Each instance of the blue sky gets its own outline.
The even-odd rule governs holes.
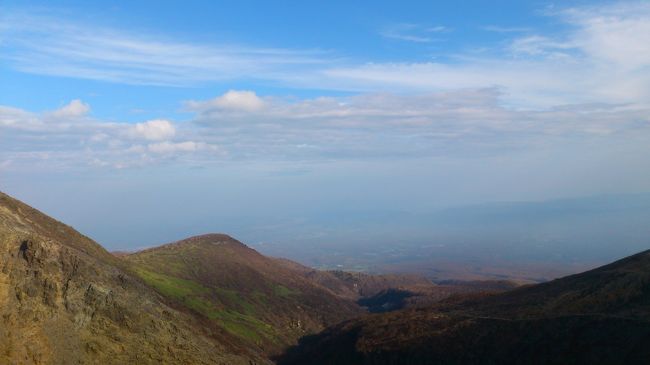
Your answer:
[[[62,32],[105,32],[107,37],[114,35],[126,40],[182,46],[213,48],[216,54],[221,47],[247,48],[253,51],[271,49],[294,53],[292,57],[304,58],[306,70],[317,70],[328,65],[361,65],[369,63],[440,62],[454,64],[475,53],[499,55],[510,40],[529,34],[555,34],[569,26],[549,14],[555,7],[552,3],[515,1],[446,3],[442,2],[360,2],[353,4],[335,1],[312,4],[291,2],[269,3],[251,1],[225,2],[188,1],[181,6],[174,2],[124,2],[117,5],[113,2],[10,2],[3,3],[5,26],[3,72],[2,104],[33,110],[48,110],[79,98],[92,103],[93,116],[135,122],[147,117],[168,116],[184,117],[180,112],[182,100],[211,97],[232,89],[253,89],[259,94],[303,97],[346,94],[356,91],[356,87],[329,85],[319,86],[318,80],[303,84],[240,71],[230,78],[228,68],[205,69],[188,67],[179,77],[192,75],[189,80],[169,79],[160,75],[146,80],[130,79],[131,74],[112,81],[108,76],[66,77],[76,73],[61,65],[57,70],[50,69],[49,61],[57,62],[60,53],[21,66],[21,60],[12,60],[12,54],[28,58],[36,53],[42,54],[48,37],[56,38],[62,48],[68,40]],[[293,64],[272,66],[272,72],[292,71]],[[104,67],[95,61],[83,64],[95,66],[96,73]],[[98,51],[101,47],[88,44],[83,51]],[[26,37],[12,43],[12,37]],[[156,87],[158,83],[176,87]],[[36,99],[34,94],[37,89],[41,91]],[[45,23],[49,29],[38,29]]]
[[[407,2],[329,2],[197,1],[171,2],[1,1],[0,12],[0,188],[76,226],[113,248],[138,247],[202,232],[196,230],[226,231],[245,237],[254,229],[232,217],[283,218],[283,234],[315,210],[411,211],[423,212],[447,206],[500,201],[536,200],[650,190],[650,44],[650,5],[646,2],[543,1]],[[165,236],[152,233],[163,220]],[[89,217],[104,217],[101,225]],[[129,229],[118,228],[129,221]]]

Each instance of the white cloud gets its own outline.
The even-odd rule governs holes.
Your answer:
[[[267,79],[281,73],[312,67],[323,63],[323,52],[224,44],[206,44],[169,40],[153,34],[133,33],[87,24],[73,23],[37,13],[7,13],[0,20],[1,56],[13,69],[36,74],[61,76],[133,84],[189,86],[212,81],[230,80],[253,75],[258,78]]]
[[[190,110],[219,109],[229,111],[257,111],[262,109],[265,104],[264,100],[257,96],[255,92],[251,91],[244,91],[230,90],[222,95],[210,100],[201,102],[191,101],[186,104]]]
[[[25,128],[29,125],[35,124],[35,120],[31,118],[30,113],[24,111],[20,109],[6,106],[0,106],[0,126],[4,127],[17,128]]]
[[[404,95],[386,93],[341,97],[322,97],[300,100],[254,96],[264,101],[264,109],[241,108],[234,112],[211,100],[188,103],[202,107],[194,109],[194,117],[177,128],[168,120],[155,120],[135,124],[110,122],[86,118],[79,122],[60,125],[49,121],[49,113],[38,114],[13,108],[0,107],[0,134],[2,138],[2,161],[13,161],[3,169],[37,169],[124,168],[169,163],[202,165],[222,161],[337,161],[364,159],[428,158],[459,159],[561,149],[567,146],[610,144],[620,141],[639,150],[646,149],[650,136],[650,108],[626,104],[583,104],[549,108],[542,110],[524,110],[506,107],[501,103],[502,91],[496,88]]]
[[[160,154],[168,154],[180,152],[194,152],[202,150],[206,150],[217,151],[218,147],[213,145],[207,144],[203,142],[186,141],[184,142],[179,142],[175,143],[171,142],[163,142],[150,144],[146,147],[149,151]]]
[[[153,120],[135,124],[103,121],[87,117],[73,119],[71,115],[82,116],[82,108],[76,108],[72,102],[72,107],[64,107],[65,113],[48,112],[36,113],[14,108],[0,106],[0,136],[2,140],[0,152],[0,161],[4,161],[1,169],[10,170],[36,170],[43,171],[77,169],[86,167],[103,168],[124,168],[157,164],[163,163],[168,160],[175,160],[179,157],[201,161],[210,161],[221,158],[226,155],[225,150],[204,141],[192,131],[178,131],[171,121],[163,120]],[[142,140],[153,142],[142,146]]]
[[[52,112],[53,116],[61,118],[72,118],[84,116],[90,112],[90,106],[77,98],[66,105]]]
[[[419,24],[403,23],[390,25],[380,32],[380,35],[385,38],[403,41],[419,43],[428,43],[438,39],[432,38],[432,33],[441,33],[448,32],[451,30],[443,25],[433,26],[424,26]]]
[[[531,108],[549,107],[554,105],[592,101],[593,91],[585,92],[587,85],[596,81],[586,77],[585,72],[576,65],[559,65],[531,60],[475,60],[467,64],[449,64],[429,62],[425,63],[395,63],[369,64],[351,68],[334,68],[324,71],[324,87],[331,87],[346,90],[353,90],[364,92],[400,90],[412,93],[424,93],[493,87],[500,88],[503,92],[503,101],[520,107]]]
[[[157,119],[135,124],[130,131],[130,135],[136,138],[143,138],[147,140],[157,141],[162,140],[167,140],[175,136],[176,132],[176,129],[172,123],[167,120]]]
[[[569,57],[570,55],[566,53],[566,51],[575,49],[575,45],[570,43],[556,41],[546,37],[535,35],[529,36],[515,39],[510,46],[511,51],[517,55],[541,56],[554,57]]]
[[[645,69],[650,66],[650,42],[648,42],[648,34],[650,34],[650,2],[635,2],[633,3],[618,3],[606,6],[577,8],[568,9],[560,13],[567,21],[577,27],[577,31],[572,35],[572,39],[578,48],[594,60],[616,66],[624,70]]]
[[[46,132],[55,130],[62,131],[69,130],[72,128],[84,128],[88,125],[86,115],[90,110],[90,106],[78,100],[73,100],[68,104],[58,109],[40,114],[30,112],[17,108],[6,106],[0,106],[0,127],[10,128],[8,129],[36,132]]]
[[[430,32],[447,32],[451,30],[448,27],[439,25],[437,26],[436,26],[425,28],[425,31]]]
[[[173,83],[213,81],[221,77],[244,77],[249,72],[292,86],[361,92],[350,97],[317,97],[300,100],[261,96],[250,90],[231,90],[210,100],[189,101],[185,104],[195,118],[178,126],[164,119],[132,124],[95,120],[87,116],[89,106],[77,100],[55,112],[41,114],[10,107],[0,107],[0,126],[4,158],[13,162],[8,169],[47,160],[49,165],[64,166],[85,165],[122,167],[178,161],[265,160],[338,160],[371,158],[434,157],[454,159],[567,146],[605,146],[620,142],[645,152],[650,138],[650,45],[646,40],[650,23],[650,5],[617,3],[611,6],[568,9],[548,15],[565,21],[570,30],[561,34],[509,34],[508,45],[484,54],[460,55],[453,62],[333,63],[311,63],[300,54],[280,50],[226,49],[180,43],[166,43],[119,33],[63,30],[54,35],[52,50],[35,38],[12,40],[23,45],[19,57],[35,56],[24,67],[44,67],[56,60],[56,73],[69,67],[83,77],[115,76],[117,82],[133,77],[140,82],[168,82]],[[430,37],[435,31],[419,27],[398,34]],[[62,115],[84,117],[69,123]],[[293,61],[298,66],[293,72],[284,72]],[[70,40],[74,49],[62,47]],[[316,68],[300,68],[308,63]]]
[[[627,135],[631,133],[650,137],[650,126],[647,122],[648,108],[609,104],[586,104],[551,108],[544,110],[518,110],[501,105],[501,91],[494,89],[475,89],[414,95],[376,94],[337,98],[319,98],[294,101],[276,98],[268,100],[264,109],[232,114],[218,107],[197,109],[195,121],[203,128],[201,134],[213,142],[226,148],[234,157],[259,159],[329,159],[432,156],[449,157],[502,153],[506,151],[533,149],[573,140],[581,141]]]
[[[563,104],[586,103],[621,103],[650,104],[650,45],[645,34],[650,34],[650,5],[646,2],[632,3],[617,3],[606,6],[578,7],[547,13],[556,20],[564,22],[567,30],[551,34],[537,33],[532,30],[525,35],[502,40],[507,44],[502,48],[492,48],[480,53],[456,53],[453,62],[408,62],[374,63],[339,65],[324,69],[317,75],[296,79],[295,83],[300,86],[318,85],[322,88],[363,92],[413,92],[422,93],[469,88],[499,87],[503,92],[502,101],[521,108],[547,108]]]

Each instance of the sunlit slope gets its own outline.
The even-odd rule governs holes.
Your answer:
[[[248,364],[252,361],[264,363],[260,358],[240,344],[238,340],[219,328],[204,326],[191,315],[166,305],[160,295],[123,269],[121,263],[96,243],[67,226],[0,192],[0,363],[5,364],[160,364]]]
[[[164,295],[191,309],[205,318],[223,327],[232,334],[268,352],[275,352],[294,342],[301,336],[319,331],[325,327],[361,313],[361,309],[354,302],[335,295],[329,290],[305,278],[297,271],[261,254],[229,236],[220,234],[211,234],[189,238],[185,240],[132,254],[125,257],[143,280]]]

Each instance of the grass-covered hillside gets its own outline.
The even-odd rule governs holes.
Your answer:
[[[270,353],[276,352],[303,336],[320,330],[327,326],[361,313],[361,309],[352,301],[334,295],[331,291],[300,275],[292,268],[264,256],[227,235],[211,234],[191,238],[174,243],[124,256],[138,275],[158,292],[175,302],[190,308],[204,318],[217,324],[241,339]]]

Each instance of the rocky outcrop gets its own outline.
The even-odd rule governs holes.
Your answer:
[[[84,246],[85,238],[77,233],[70,236],[75,245],[68,244],[60,234],[46,235],[49,228],[59,232],[69,230],[68,226],[58,226],[57,222],[0,193],[0,364],[192,364],[262,364],[267,362],[248,350],[235,338],[216,326],[205,326],[194,316],[182,308],[176,308],[166,303],[164,298],[143,283],[122,266],[113,264],[110,254],[96,254],[98,246],[93,242],[88,248]]]

